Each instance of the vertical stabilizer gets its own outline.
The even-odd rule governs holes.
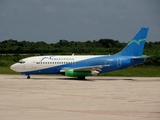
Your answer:
[[[143,52],[145,43],[146,41],[147,34],[148,32],[148,28],[141,28],[140,30],[136,35],[127,45],[123,50],[116,54],[117,55],[132,56],[141,56]]]

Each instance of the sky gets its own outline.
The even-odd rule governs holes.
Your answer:
[[[60,40],[77,41],[97,40],[101,39],[106,38],[117,40],[121,42],[127,42],[131,40],[141,27],[149,27],[149,31],[147,41],[160,41],[160,14],[159,10],[160,6],[160,0],[0,0],[0,41],[11,39],[22,41],[24,40],[33,42],[42,41],[49,43],[56,43]]]

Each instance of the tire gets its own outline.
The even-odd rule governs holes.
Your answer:
[[[85,80],[85,76],[81,76],[83,77],[78,77],[78,80]]]

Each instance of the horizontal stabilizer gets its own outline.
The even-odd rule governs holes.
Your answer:
[[[152,57],[154,55],[148,55],[150,56],[144,55],[142,56],[133,57],[130,59],[134,60],[139,59],[144,59]]]

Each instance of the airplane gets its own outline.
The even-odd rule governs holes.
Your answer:
[[[75,54],[62,56],[57,55],[53,56],[54,55],[40,56],[36,56],[25,58],[20,60],[16,63],[11,66],[10,69],[15,70],[13,71],[19,72],[23,75],[26,75],[28,79],[30,79],[30,75],[33,74],[60,74],[71,77],[76,77],[79,79],[84,80],[86,76],[92,76],[97,75],[101,73],[114,71],[119,70],[140,64],[141,64],[148,58],[152,56],[142,55],[144,48],[145,43],[149,28],[143,27],[140,30],[131,41],[127,44],[125,48],[119,52],[113,55],[73,55]]]

